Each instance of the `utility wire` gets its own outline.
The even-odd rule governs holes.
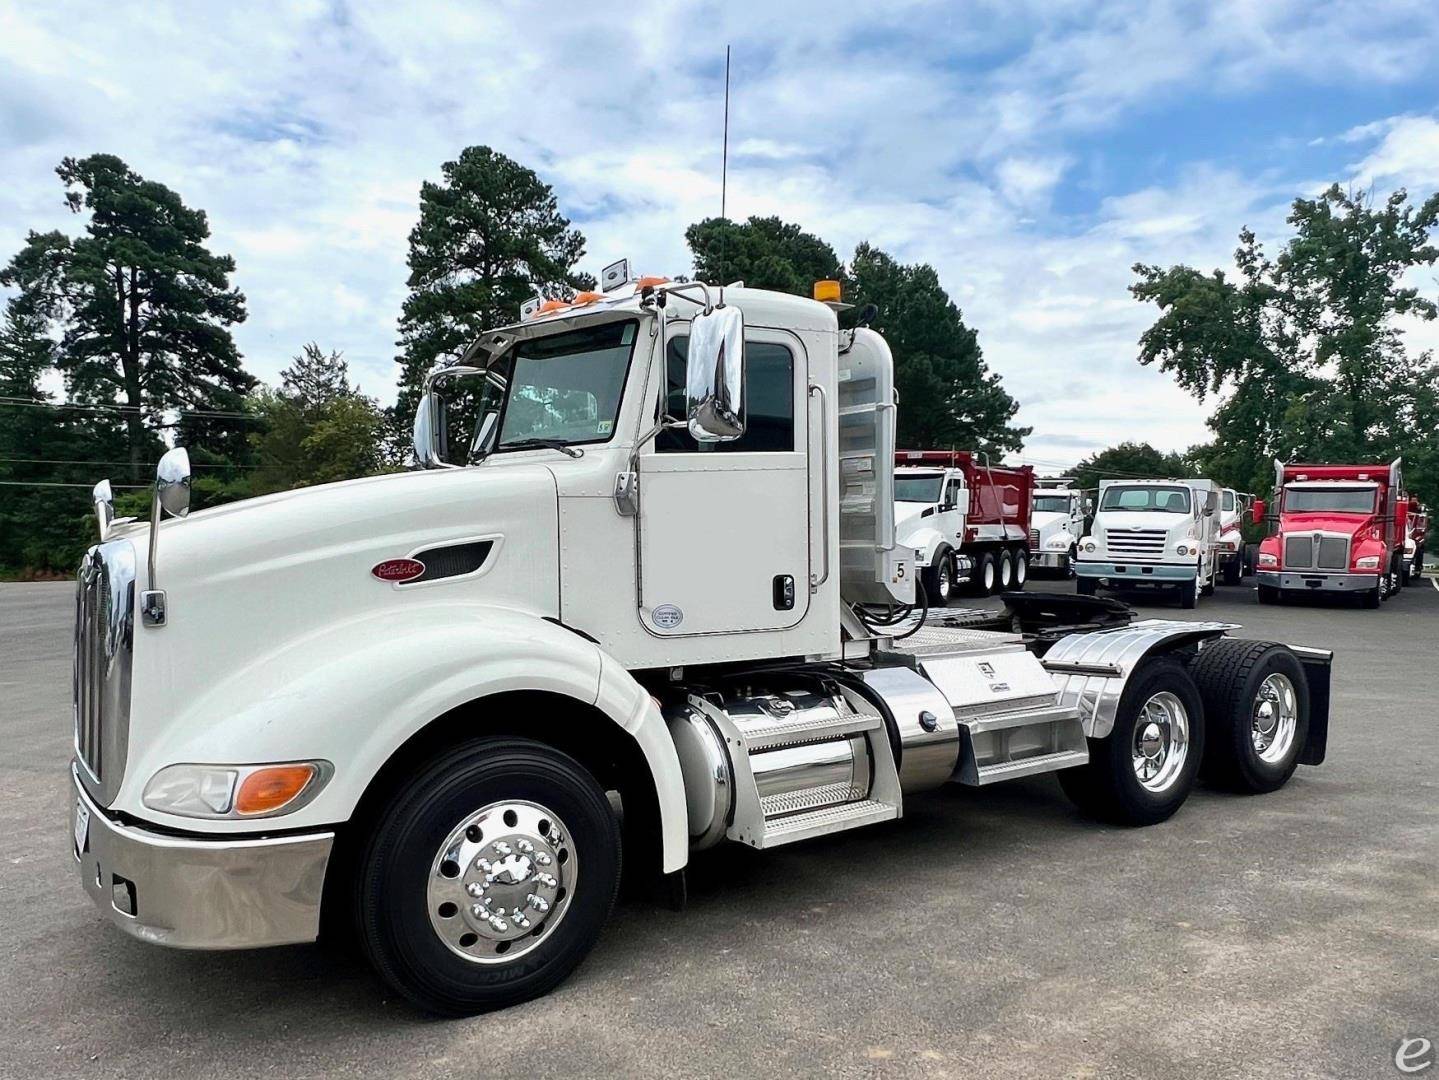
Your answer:
[[[88,412],[142,413],[148,411],[138,407],[106,404],[97,404],[61,403],[12,397],[0,397],[0,407],[27,408],[42,408]],[[174,410],[177,416],[223,419],[236,419],[262,422],[264,418],[248,413],[223,411],[219,410]],[[172,424],[163,424],[159,426],[175,426]]]
[[[0,486],[15,486],[61,488],[79,488],[92,489],[94,485],[83,483],[39,482],[23,481],[10,481],[0,481]],[[113,488],[144,490],[151,485],[131,484],[112,484]]]
[[[106,465],[127,466],[131,465],[153,467],[159,463],[155,462],[131,462],[127,460],[99,460],[12,458],[0,457],[0,463],[18,463],[64,465]],[[191,462],[191,468],[228,469],[257,469],[265,466],[251,464],[224,464]]]

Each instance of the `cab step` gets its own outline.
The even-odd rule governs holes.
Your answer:
[[[974,779],[962,778],[962,782],[974,786],[981,786],[1015,778],[1064,769],[1087,764],[1089,757],[1086,750],[1066,750],[1049,754],[975,767],[972,774]]]
[[[746,734],[746,749],[753,752],[825,741],[846,736],[862,734],[882,728],[884,722],[877,714],[849,713],[833,717],[803,718],[791,721],[779,720],[763,724],[745,723],[741,728]]]
[[[766,821],[761,835],[753,846],[763,849],[767,849],[848,829],[899,818],[899,806],[873,799],[865,799],[858,801],[790,815],[774,820]]]

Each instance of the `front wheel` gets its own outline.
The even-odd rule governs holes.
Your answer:
[[[1257,586],[1256,592],[1257,598],[1257,602],[1262,605],[1270,605],[1277,604],[1280,599],[1280,590],[1276,587],[1261,584]]]
[[[1225,585],[1231,586],[1240,584],[1242,573],[1241,561],[1239,555],[1222,564],[1222,580]]]
[[[1147,661],[1132,677],[1121,696],[1113,729],[1106,738],[1089,740],[1090,764],[1057,773],[1063,788],[1081,809],[1092,815],[1121,824],[1150,825],[1170,818],[1190,795],[1204,750],[1204,715],[1201,697],[1184,665],[1170,656]]]
[[[955,579],[953,556],[951,552],[945,552],[939,558],[934,566],[923,570],[922,582],[930,607],[945,607],[953,595]]]
[[[620,877],[621,853],[619,826],[603,789],[576,760],[544,744],[522,739],[482,738],[446,752],[397,790],[380,816],[358,867],[357,910],[361,940],[372,965],[387,983],[418,1007],[440,1015],[461,1016],[512,1005],[546,993],[560,983],[590,952],[614,904]]]
[[[1076,594],[1083,596],[1092,596],[1096,595],[1098,586],[1097,580],[1093,578],[1083,577],[1077,577],[1076,582]]]
[[[1196,608],[1199,592],[1198,579],[1182,584],[1179,588],[1179,600],[1181,608],[1188,610]]]

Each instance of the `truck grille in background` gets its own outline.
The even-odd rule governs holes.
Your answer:
[[[1040,535],[1038,529],[1031,529],[1029,533],[1029,549],[1032,551],[1038,551],[1040,546]]]
[[[87,774],[87,786],[105,801],[112,797],[123,769],[128,731],[134,595],[134,551],[128,541],[117,541],[92,548],[83,562],[78,577],[73,676],[76,752]]]
[[[1107,551],[1113,556],[1127,556],[1156,557],[1164,555],[1168,531],[1161,529],[1142,529],[1138,530],[1117,530],[1106,532]]]
[[[1347,570],[1349,563],[1349,538],[1315,533],[1286,535],[1284,547],[1284,567],[1294,569]]]

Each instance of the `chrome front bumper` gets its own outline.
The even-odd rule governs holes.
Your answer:
[[[111,921],[131,936],[153,943],[189,949],[239,949],[313,941],[318,933],[323,880],[334,839],[334,832],[256,839],[233,839],[167,835],[111,820],[83,790],[72,762],[72,849],[84,888]],[[88,823],[83,830],[73,826],[88,813]]]
[[[1068,551],[1060,552],[1045,552],[1031,551],[1029,557],[1030,566],[1038,568],[1063,568],[1067,566],[1069,561]]]
[[[1170,564],[1160,563],[1093,561],[1081,559],[1074,564],[1076,575],[1081,578],[1106,578],[1109,585],[1115,587],[1127,587],[1149,585],[1174,585],[1196,580],[1198,569],[1196,563]]]
[[[1379,585],[1379,573],[1350,573],[1259,570],[1255,575],[1258,584],[1290,591],[1341,591],[1351,593],[1372,590]]]

